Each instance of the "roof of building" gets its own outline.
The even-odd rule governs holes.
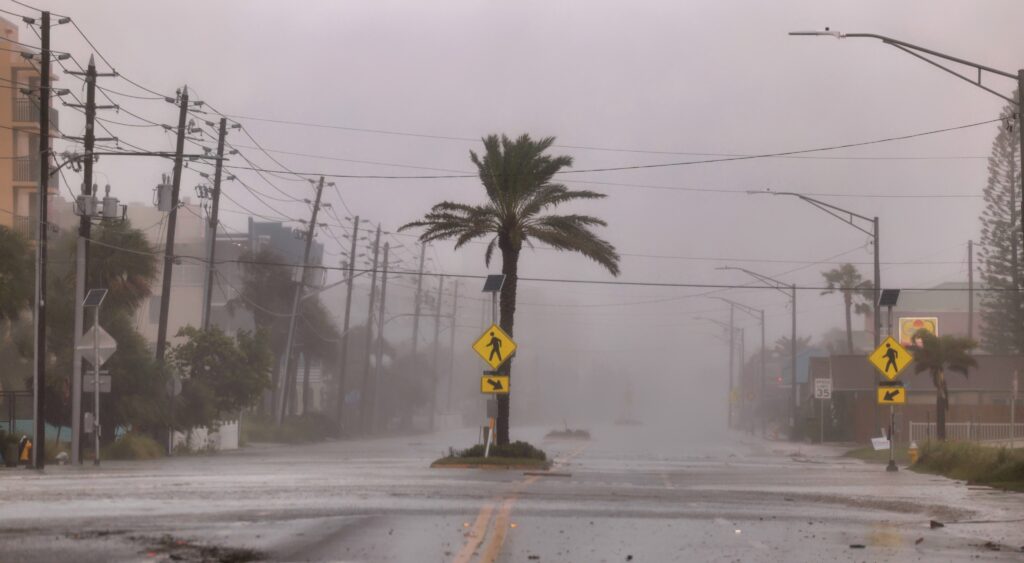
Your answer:
[[[919,290],[905,290],[901,291],[898,302],[893,311],[899,312],[936,313],[967,312],[969,303],[968,296],[968,284],[964,282],[944,282],[929,289]],[[976,284],[975,295],[975,305],[977,306],[981,297],[977,291],[983,286]]]

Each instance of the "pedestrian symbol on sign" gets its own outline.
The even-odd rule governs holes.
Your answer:
[[[886,342],[886,348],[885,357],[887,361],[884,371],[888,374],[891,367],[895,376],[899,370],[896,363],[899,353],[897,350],[893,349],[890,343]]]
[[[489,362],[493,362],[496,355],[499,365],[502,361],[501,349],[502,343],[501,339],[497,337],[493,331],[490,334],[491,338],[488,345],[491,349],[488,360]]]

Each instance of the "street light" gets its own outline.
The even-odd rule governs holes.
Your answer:
[[[729,349],[729,374],[727,404],[727,427],[732,428],[732,394],[734,387],[734,378],[735,338],[737,330],[734,326],[734,312],[730,308],[730,318],[729,323],[725,323],[712,318],[701,316],[695,316],[693,320],[701,320],[711,322],[721,327],[729,333],[728,343]]]
[[[879,301],[881,283],[880,275],[879,223],[878,216],[870,218],[802,194],[794,192],[779,192],[767,190],[765,191],[747,191],[750,195],[765,194],[791,196],[796,197],[819,209],[858,230],[872,237],[874,249],[873,302],[873,340],[875,349],[880,344],[881,323]],[[856,219],[870,225],[870,230],[857,224]]]
[[[765,368],[766,354],[765,329],[765,313],[764,309],[757,309],[723,297],[713,297],[729,304],[731,309],[735,308],[754,318],[760,322],[761,339],[761,350],[759,372],[759,377],[760,381],[759,388],[759,406],[762,437],[766,436],[765,419]]]
[[[797,365],[796,335],[797,331],[797,317],[796,313],[797,297],[797,289],[796,284],[787,284],[773,278],[752,271],[745,268],[724,266],[715,269],[720,270],[731,270],[740,271],[766,284],[771,288],[789,295],[791,300],[792,318],[790,351],[791,359],[791,384],[792,390],[789,397],[790,407],[790,439],[794,441],[797,437],[796,430],[797,426],[798,410]]]
[[[851,38],[865,38],[876,39],[881,41],[961,79],[1018,107],[1017,118],[1021,150],[1024,151],[1024,120],[1022,116],[1020,101],[1004,95],[982,84],[983,72],[1011,79],[1016,79],[1019,96],[1024,96],[1024,69],[1019,69],[1016,74],[1000,70],[882,35],[867,33],[844,33],[827,29],[823,31],[803,31],[789,32],[790,36],[831,36],[838,39]],[[928,55],[975,69],[977,73],[974,78],[962,74],[923,55]],[[1020,203],[1021,216],[1024,217],[1024,197]],[[1021,189],[1024,190],[1024,174],[1021,174]],[[1021,228],[1024,233],[1024,221],[1021,221]],[[876,307],[876,320],[878,315]]]

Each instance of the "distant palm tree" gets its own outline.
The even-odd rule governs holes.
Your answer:
[[[914,333],[912,340],[915,343],[908,348],[914,356],[914,365],[915,373],[930,372],[937,392],[936,411],[937,438],[943,442],[946,437],[946,415],[949,404],[948,388],[945,372],[950,371],[963,374],[967,378],[969,368],[977,365],[976,360],[969,354],[978,344],[969,338],[947,335],[938,337],[926,329],[921,329]]]
[[[534,239],[559,250],[578,252],[598,263],[614,275],[619,275],[619,256],[614,247],[593,232],[591,227],[607,225],[602,219],[585,215],[557,215],[544,213],[549,209],[574,200],[604,198],[604,194],[583,190],[570,190],[563,185],[552,182],[553,176],[573,163],[570,156],[550,156],[543,153],[553,145],[554,137],[535,140],[524,134],[513,141],[505,136],[491,135],[483,139],[485,152],[482,157],[471,151],[471,160],[476,166],[487,197],[485,204],[470,204],[445,201],[437,204],[420,220],[405,224],[400,230],[419,227],[425,228],[419,239],[424,242],[454,238],[456,250],[476,238],[491,237],[485,252],[485,263],[489,266],[495,247],[501,250],[504,281],[500,296],[501,328],[512,337],[516,304],[518,262],[523,244],[531,245]],[[509,394],[498,396],[497,444],[508,444]],[[503,373],[510,374],[511,364],[510,360],[501,367]]]
[[[840,292],[844,299],[847,347],[847,354],[854,354],[852,332],[852,318],[851,311],[860,314],[866,314],[871,311],[874,297],[873,284],[870,280],[865,280],[855,266],[848,263],[842,265],[838,268],[822,273],[827,285],[827,289],[822,291],[822,295]]]

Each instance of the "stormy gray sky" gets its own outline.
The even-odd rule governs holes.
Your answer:
[[[488,132],[558,137],[559,153],[571,154],[578,169],[702,160],[701,154],[758,154],[867,141],[995,119],[1004,102],[875,40],[789,37],[787,31],[825,28],[888,35],[1011,71],[1022,65],[1024,5],[1017,1],[729,2],[710,1],[612,2],[601,1],[147,2],[53,0],[45,7],[74,18],[118,72],[164,94],[187,83],[195,96],[239,120],[265,148],[312,155],[273,154],[294,171],[366,175],[417,175],[470,170],[468,154]],[[788,190],[808,193],[881,220],[884,287],[920,287],[965,279],[966,240],[977,236],[987,157],[997,124],[926,137],[812,155],[563,176],[568,185],[606,192],[608,199],[570,207],[608,219],[602,234],[624,253],[621,281],[728,283],[749,280],[714,267],[733,264],[802,284],[818,285],[829,262],[852,261],[870,276],[868,237],[792,198],[745,195],[745,190]],[[722,304],[695,296],[700,289],[524,283],[518,323],[523,349],[542,358],[589,356],[588,362],[566,362],[580,371],[621,370],[621,379],[683,378],[687,385],[721,385],[723,347],[707,335],[718,329],[692,319],[696,313],[726,319]],[[474,179],[338,179],[326,198],[341,215],[358,214],[393,229],[443,199],[481,201],[483,191]],[[104,158],[96,168],[125,200],[146,201],[168,162]],[[523,254],[521,276],[613,280],[586,259],[540,250]],[[840,298],[804,291],[799,308],[800,335],[816,337],[843,322]],[[768,310],[769,341],[789,332],[786,300],[774,291],[729,291],[728,296]],[[435,272],[483,274],[482,246],[455,253],[445,243],[431,251]],[[236,182],[224,187],[242,205],[269,217],[306,218],[306,204],[258,199]],[[174,135],[157,128],[109,125],[123,139],[151,150],[171,150]],[[128,110],[160,123],[173,123],[176,109],[166,102],[113,96]],[[92,51],[71,27],[54,28],[53,49],[70,51],[83,65]],[[261,166],[278,169],[244,135],[234,131],[229,139]],[[313,197],[308,183],[270,178],[282,191],[300,198]],[[277,198],[288,199],[250,172],[235,171],[248,185]],[[80,133],[82,117],[65,108],[60,119],[65,133]],[[415,266],[412,238],[394,237],[406,267]],[[103,79],[101,85],[123,93],[147,95],[121,79]],[[481,303],[472,301],[460,324],[479,325]],[[222,215],[229,227],[243,229],[245,212]],[[1009,95],[1013,82],[992,76],[989,85]],[[104,117],[124,123],[141,123],[129,115],[104,112]],[[314,127],[253,120],[241,116],[320,124]],[[329,236],[321,236],[332,262],[339,245]],[[185,194],[201,179],[191,170],[184,178]],[[412,290],[397,288],[395,306],[400,309]],[[463,290],[478,299],[479,281],[466,281]],[[62,76],[61,83],[79,93],[81,82]],[[463,328],[459,340],[476,336]]]

